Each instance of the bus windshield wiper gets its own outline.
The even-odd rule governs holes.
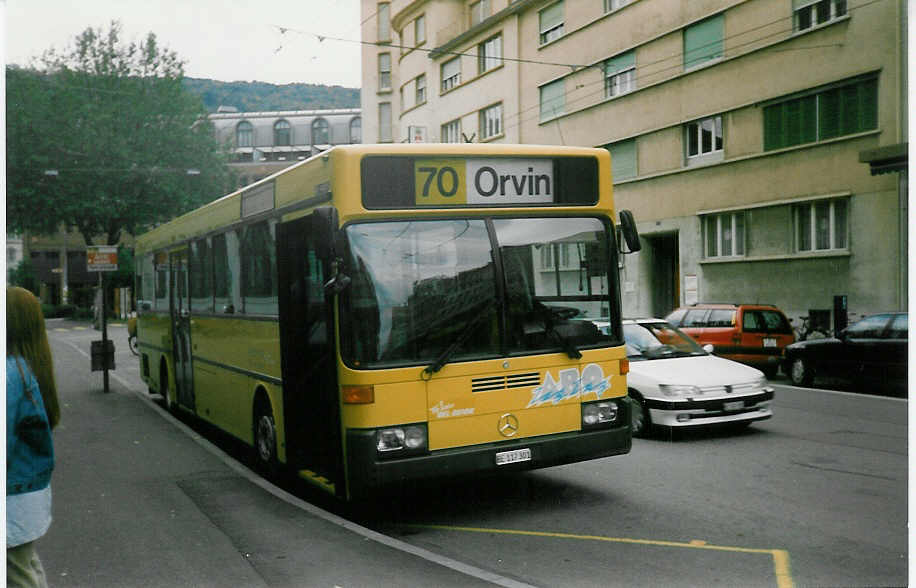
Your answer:
[[[550,336],[559,343],[564,352],[572,359],[578,359],[582,357],[582,354],[569,337],[565,336],[558,331],[554,323],[554,319],[557,318],[552,308],[540,302],[536,302],[536,308],[543,318],[546,332]]]
[[[475,307],[477,314],[471,318],[462,330],[449,346],[437,357],[435,361],[426,367],[423,371],[424,374],[432,375],[440,370],[447,363],[449,359],[464,343],[483,319],[489,316],[488,310],[495,302],[497,298],[490,298]]]

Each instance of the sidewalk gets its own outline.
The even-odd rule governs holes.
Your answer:
[[[146,586],[464,586],[487,585],[522,586],[519,582],[436,555],[373,532],[308,504],[254,475],[164,411],[147,397],[134,359],[125,345],[117,347],[116,365],[125,367],[111,372],[111,394],[102,394],[101,374],[89,372],[89,344],[98,332],[62,332],[71,322],[48,322],[62,411],[61,423],[55,432],[56,468],[52,482],[55,518],[49,533],[37,543],[51,586],[133,587]]]

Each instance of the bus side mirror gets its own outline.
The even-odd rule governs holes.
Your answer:
[[[619,213],[621,231],[628,250],[622,253],[632,253],[641,250],[641,245],[635,221],[631,211],[622,209]]]

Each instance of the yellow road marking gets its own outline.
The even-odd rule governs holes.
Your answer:
[[[701,540],[693,540],[688,543],[670,541],[612,537],[551,532],[451,526],[445,525],[404,524],[400,526],[419,528],[480,533],[515,535],[622,543],[686,548],[769,555],[773,558],[773,566],[778,588],[794,588],[794,582],[791,577],[789,555],[787,550],[750,548],[727,546],[711,545]]]

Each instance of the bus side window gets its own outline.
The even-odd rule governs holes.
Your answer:
[[[208,239],[201,239],[191,243],[189,271],[191,302],[191,310],[195,312],[212,312],[213,306],[211,282],[212,278],[212,264]]]
[[[216,313],[229,314],[241,312],[240,289],[238,278],[240,265],[237,234],[233,231],[214,236],[211,244],[213,256],[213,281],[214,309]]]
[[[245,314],[278,315],[278,304],[276,276],[275,222],[262,221],[242,228],[243,236],[241,244],[242,280],[242,293],[244,304]]]
[[[169,266],[167,254],[164,252],[158,252],[155,256],[155,264],[154,269],[156,277],[155,290],[155,309],[159,311],[169,311]]]

